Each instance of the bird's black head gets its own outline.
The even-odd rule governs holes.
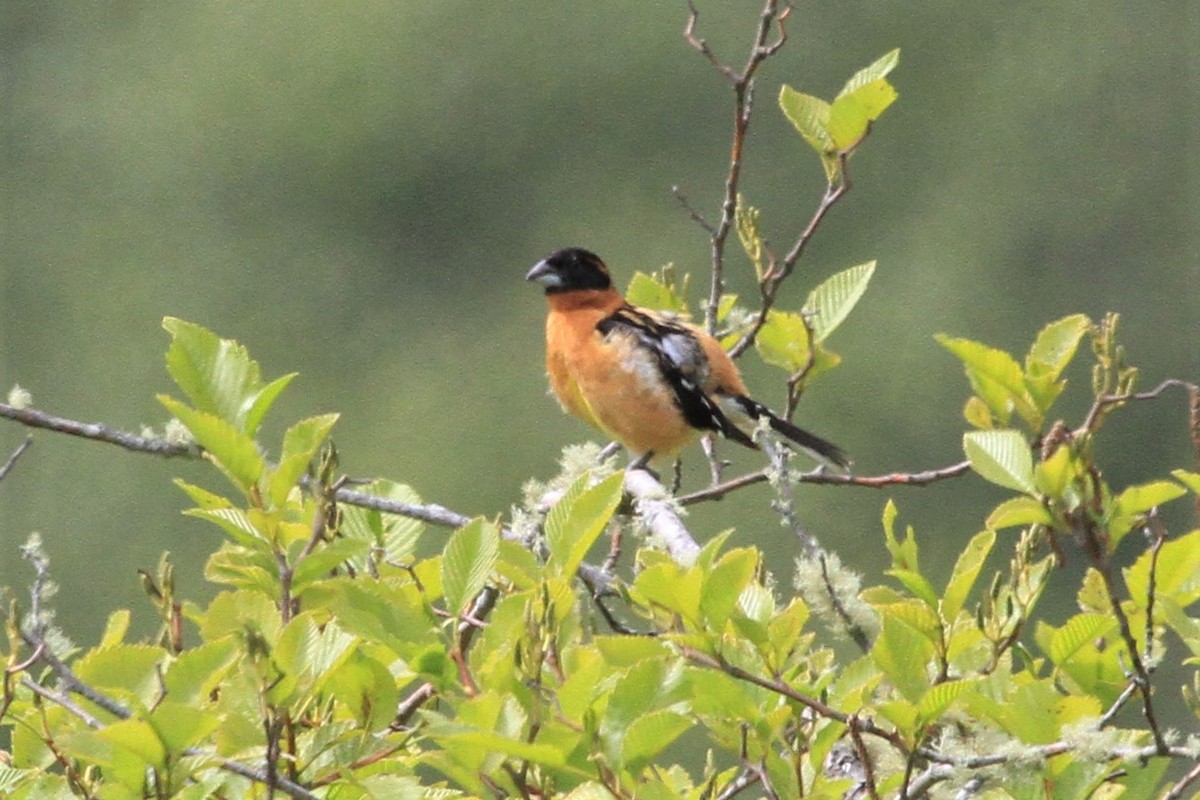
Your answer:
[[[555,252],[536,264],[526,276],[526,280],[535,281],[544,287],[546,293],[550,294],[582,290],[604,290],[612,288],[612,282],[607,268],[600,258],[591,252],[580,248],[567,248]]]

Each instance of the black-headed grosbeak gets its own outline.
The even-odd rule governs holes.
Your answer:
[[[845,452],[833,444],[790,423],[750,397],[734,363],[711,334],[674,316],[630,305],[613,286],[607,267],[595,254],[577,247],[555,252],[535,265],[525,277],[543,286],[548,302],[546,363],[551,387],[562,407],[620,442],[643,463],[656,456],[671,456],[706,431],[714,431],[745,446],[758,449],[750,434],[755,422],[765,418],[770,427],[813,456],[844,468],[850,463]]]

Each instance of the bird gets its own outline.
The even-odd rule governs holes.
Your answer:
[[[557,250],[531,267],[525,278],[542,286],[549,307],[546,322],[546,366],[552,393],[563,408],[622,444],[635,459],[631,467],[673,456],[704,433],[711,431],[751,449],[760,449],[751,434],[760,420],[820,463],[848,470],[851,461],[840,447],[793,424],[750,396],[735,364],[713,336],[677,315],[638,307],[627,302],[613,284],[607,265],[594,253],[576,246]]]

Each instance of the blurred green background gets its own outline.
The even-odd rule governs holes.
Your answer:
[[[681,37],[687,11],[683,2],[523,2],[189,3],[8,0],[0,11],[3,238],[0,242],[0,384],[21,383],[44,411],[134,430],[167,419],[153,394],[172,390],[163,368],[163,315],[180,316],[245,342],[268,376],[300,371],[267,428],[270,442],[297,416],[340,410],[336,438],[346,471],[410,482],[425,498],[473,515],[504,513],[528,477],[552,475],[561,446],[591,435],[546,396],[542,363],[543,298],[521,279],[531,263],[561,245],[584,245],[604,255],[619,279],[672,262],[704,284],[707,239],[668,193],[677,184],[703,212],[715,217],[727,160],[731,99],[726,84]],[[827,274],[875,257],[880,265],[868,295],[831,343],[845,364],[813,385],[800,410],[801,423],[847,447],[863,473],[932,468],[960,461],[961,405],[968,389],[957,361],[930,338],[943,330],[1021,352],[1044,323],[1070,313],[1123,312],[1124,340],[1147,385],[1200,374],[1200,169],[1200,7],[1193,3],[854,3],[821,1],[796,8],[786,49],[761,70],[743,188],[776,245],[792,241],[824,188],[819,165],[774,104],[781,82],[829,98],[853,72],[896,46],[903,54],[892,79],[901,94],[850,167],[856,187],[823,225],[781,302],[792,308]],[[76,637],[93,639],[113,606],[135,604],[144,628],[153,622],[134,574],[171,549],[184,593],[204,598],[203,557],[219,542],[215,529],[178,515],[187,501],[170,483],[176,474],[221,488],[201,465],[163,461],[45,432],[0,488],[0,585],[28,582],[16,548],[32,529],[43,532],[62,592],[60,619]],[[885,565],[878,515],[888,495],[917,529],[937,576],[1004,493],[971,477],[922,490],[803,489],[802,514],[813,533],[876,580]],[[1193,466],[1180,395],[1123,411],[1101,441],[1107,477],[1118,486],[1162,475],[1164,467]],[[699,536],[737,526],[736,542],[764,544],[783,574],[796,548],[767,509],[768,491],[759,487],[691,514]],[[700,32],[722,57],[741,64],[757,17],[757,3],[701,2]],[[783,380],[748,356],[744,368],[762,400],[779,404]],[[1076,368],[1063,411],[1076,423],[1087,403],[1087,370]],[[749,268],[734,246],[730,259],[732,288],[751,292]],[[6,457],[26,432],[3,423],[0,448]],[[1170,521],[1177,531],[1194,524],[1183,501]],[[1062,576],[1066,586],[1083,570],[1077,557]],[[755,454],[731,453],[742,468],[758,464]]]

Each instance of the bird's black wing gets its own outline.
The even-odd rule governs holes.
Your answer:
[[[709,365],[702,346],[690,329],[671,317],[642,310],[626,304],[598,323],[596,328],[603,336],[622,335],[632,337],[640,348],[653,355],[662,379],[671,390],[675,404],[691,426],[700,430],[711,430],[751,448],[757,447],[749,436],[731,422],[714,400],[704,392],[703,385],[709,375]]]

